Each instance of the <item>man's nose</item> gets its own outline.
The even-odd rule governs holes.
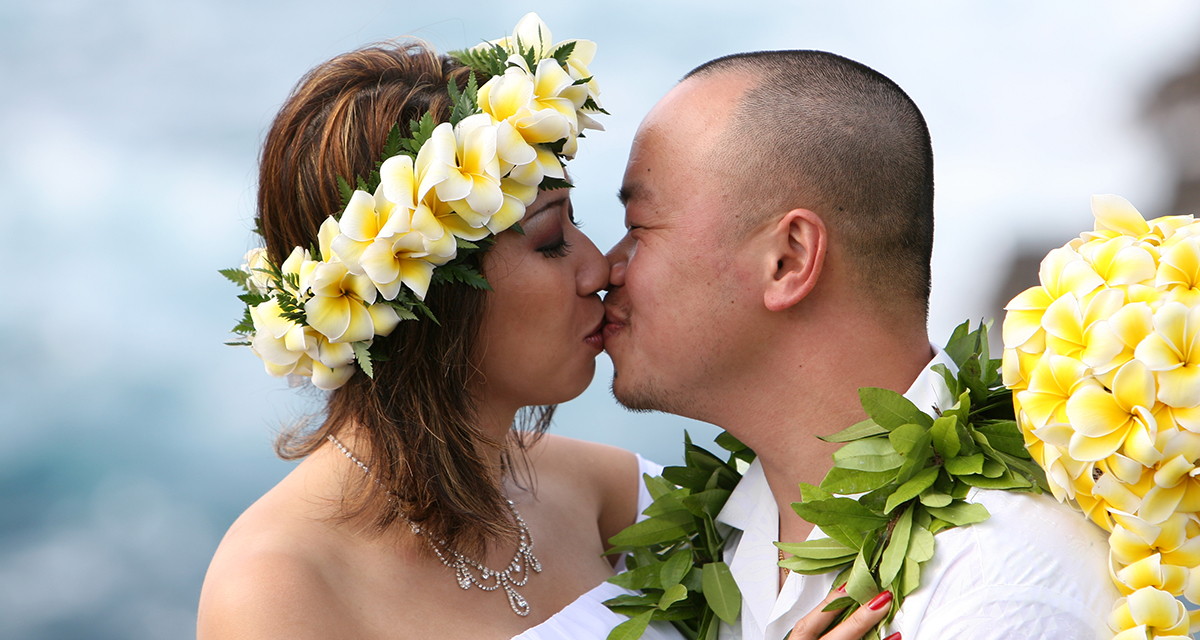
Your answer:
[[[629,236],[627,235],[612,248],[606,255],[610,267],[609,278],[609,288],[622,286],[624,285],[627,268],[632,252],[633,242]]]

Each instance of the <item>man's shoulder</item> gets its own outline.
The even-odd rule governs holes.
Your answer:
[[[1032,637],[1053,627],[1063,633],[1062,637],[1091,637],[1104,629],[1106,616],[1118,594],[1109,576],[1107,533],[1068,505],[1058,503],[1052,496],[1000,491],[973,491],[967,500],[985,505],[992,517],[980,524],[943,531],[937,535],[935,556],[922,570],[921,586],[905,605],[914,621],[918,619],[922,631],[970,630],[985,637],[1005,637],[1011,630],[1036,631]]]

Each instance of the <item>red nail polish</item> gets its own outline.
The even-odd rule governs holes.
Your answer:
[[[900,632],[896,632],[883,639],[886,640],[901,640],[901,634]]]
[[[889,604],[892,599],[892,595],[890,591],[884,591],[868,602],[868,608],[872,610],[878,610]]]
[[[843,584],[837,588],[835,592],[844,593],[845,591],[846,584]]]

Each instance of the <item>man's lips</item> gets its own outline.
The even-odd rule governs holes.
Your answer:
[[[610,339],[619,333],[625,326],[625,320],[617,316],[611,309],[606,309],[605,321],[603,327],[603,334],[606,340]]]

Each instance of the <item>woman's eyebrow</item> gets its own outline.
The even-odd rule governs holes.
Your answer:
[[[545,212],[546,211],[562,205],[562,204],[566,199],[562,198],[556,200],[544,203],[536,209],[526,215],[523,220],[527,221]]]

